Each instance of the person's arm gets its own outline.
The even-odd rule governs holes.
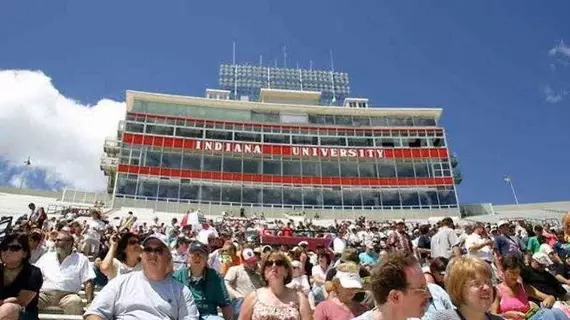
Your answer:
[[[311,320],[313,319],[312,312],[307,297],[302,293],[297,293],[297,295],[299,300],[299,304],[300,304],[299,308],[301,319],[302,320]]]
[[[118,244],[115,238],[114,237],[116,236],[112,236],[110,240],[110,244],[109,249],[105,257],[101,263],[100,267],[100,271],[106,276],[109,278],[114,278],[116,274],[116,271],[113,262],[116,252]]]
[[[541,302],[542,302],[543,306],[547,308],[551,308],[557,299],[554,296],[548,295],[540,291],[533,286],[524,284],[528,296]]]
[[[115,302],[118,298],[119,294],[119,289],[122,284],[121,280],[116,279],[115,281],[110,282],[100,291],[84,314],[85,320],[109,320],[114,319],[115,315]]]
[[[224,282],[227,290],[231,297],[236,298],[240,298],[244,297],[234,288],[234,285],[237,279],[237,275],[236,268],[230,268],[224,277]]]
[[[230,298],[228,292],[225,287],[225,281],[222,277],[221,279],[214,270],[208,270],[209,272],[213,272],[216,276],[217,281],[214,285],[218,287],[216,291],[222,293],[218,297],[218,304],[221,308],[222,314],[225,320],[232,320],[233,314],[233,309]]]
[[[177,319],[186,320],[199,320],[199,312],[190,290],[188,287],[183,286],[182,292],[184,301],[179,306],[178,315]]]
[[[93,296],[94,288],[93,284],[91,280],[89,280],[84,283],[84,287],[87,303],[91,303],[93,300]]]
[[[494,291],[496,292],[495,298],[491,306],[490,310],[489,310],[492,314],[497,315],[506,319],[525,319],[525,314],[521,312],[515,311],[508,311],[503,313],[499,313],[500,309],[500,305],[501,295],[499,291],[499,290]]]
[[[84,256],[84,261],[83,266],[80,272],[80,279],[84,285],[85,289],[86,299],[89,304],[93,301],[93,285],[92,280],[96,278],[96,277],[95,273],[93,269],[90,265],[88,259]]]
[[[252,292],[245,298],[241,307],[238,320],[251,320],[253,313],[253,308],[256,301],[256,292]]]
[[[570,280],[569,280],[565,278],[560,274],[556,274],[555,277],[558,281],[562,284],[570,285]]]

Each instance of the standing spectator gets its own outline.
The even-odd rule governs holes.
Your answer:
[[[333,240],[332,244],[334,253],[337,254],[341,254],[347,246],[347,242],[345,238],[345,232],[344,230],[340,230],[337,237]]]
[[[507,221],[499,221],[498,226],[499,235],[494,238],[495,246],[495,252],[499,258],[499,262],[498,266],[500,267],[500,258],[509,254],[514,254],[518,256],[522,259],[523,255],[521,250],[517,243],[510,237],[509,233],[509,229],[510,223]]]
[[[431,252],[432,258],[444,257],[448,259],[451,258],[453,248],[458,246],[459,240],[454,229],[454,224],[452,219],[446,216],[441,222],[441,226],[438,230],[436,234],[431,238]]]
[[[198,232],[197,239],[199,241],[206,245],[210,244],[209,243],[209,239],[219,237],[219,235],[216,229],[209,224],[206,223],[202,225],[202,229]]]
[[[171,319],[192,320],[199,320],[199,314],[191,293],[189,289],[171,277],[172,259],[168,245],[162,235],[154,234],[147,237],[143,242],[143,248],[142,260],[143,270],[119,276],[102,289],[84,315],[86,320],[138,319],[153,320]]]
[[[327,272],[329,268],[331,260],[329,255],[325,253],[319,253],[317,259],[317,264],[312,269],[312,278],[311,278],[313,285],[312,291],[315,305],[317,304],[325,299],[324,288],[325,281]]]
[[[292,289],[287,288],[285,284],[290,282],[292,275],[292,268],[285,254],[281,252],[272,252],[265,256],[262,262],[261,269],[261,273],[267,285],[265,288],[260,288],[246,297],[241,308],[239,319],[244,320],[269,319],[296,320],[308,320],[312,319],[310,307],[307,299],[303,294]]]
[[[281,233],[282,231],[282,236],[287,237],[292,237],[293,235],[293,228],[292,230],[291,225],[290,221],[287,225],[282,228]]]
[[[429,263],[429,259],[431,255],[431,240],[429,236],[430,226],[428,225],[423,225],[419,227],[419,232],[420,234],[417,240],[417,251],[420,263],[425,264]]]
[[[427,283],[432,283],[438,285],[443,289],[445,287],[444,283],[444,279],[446,272],[447,266],[449,262],[449,259],[440,257],[433,260],[430,265],[428,270],[424,271],[424,275]]]
[[[227,241],[221,251],[221,257],[220,274],[225,275],[231,266],[236,266],[241,264],[241,259],[237,256],[236,252],[237,250],[235,246],[231,241]]]
[[[477,222],[474,227],[472,233],[467,238],[465,242],[465,247],[467,250],[468,255],[471,255],[479,258],[489,263],[493,263],[493,253],[492,246],[494,241],[487,237],[485,227],[483,223]]]
[[[366,267],[370,267],[374,265],[378,262],[378,255],[374,250],[374,244],[370,243],[366,245],[366,251],[359,254],[359,256],[360,264]]]
[[[413,254],[413,248],[410,236],[408,234],[405,229],[406,227],[404,221],[398,221],[396,225],[396,230],[389,235],[387,243],[391,251],[395,251],[402,252],[406,254]]]
[[[245,297],[263,286],[263,281],[257,270],[258,268],[258,264],[257,257],[251,249],[247,248],[241,251],[243,264],[241,265],[230,267],[224,278],[226,288],[232,299],[232,303],[234,315],[234,319],[237,319],[242,304]]]
[[[491,281],[493,272],[489,265],[480,259],[470,256],[463,256],[450,261],[445,280],[445,286],[450,297],[457,309],[449,309],[441,311],[436,311],[431,318],[434,320],[501,320],[503,319],[488,312],[493,302],[493,286]]]
[[[110,281],[119,275],[142,270],[141,258],[142,250],[138,236],[132,233],[128,232],[122,235],[117,242],[117,235],[110,237],[110,246],[108,251],[100,266],[100,270]]]
[[[84,305],[81,298],[78,294],[83,284],[88,304],[92,301],[93,295],[93,283],[90,281],[96,277],[94,271],[89,264],[89,260],[83,255],[73,251],[74,241],[72,235],[65,231],[59,231],[56,241],[56,252],[49,252],[43,255],[35,265],[42,270],[44,281],[39,297],[39,308],[40,310],[49,306],[58,306],[63,309],[65,314],[75,315],[79,315],[83,314]]]
[[[177,280],[190,289],[201,319],[204,320],[232,320],[232,309],[231,302],[223,282],[216,271],[207,267],[207,261],[209,252],[207,246],[197,240],[189,248],[188,268],[181,268],[173,274],[173,278]],[[221,310],[224,318],[219,317],[217,310],[218,306]]]
[[[104,222],[101,219],[101,214],[99,211],[93,210],[91,219],[87,223],[83,232],[83,243],[80,251],[87,256],[96,256],[99,251],[101,243],[101,237],[103,234],[106,227]]]
[[[543,234],[544,231],[542,226],[537,224],[534,228],[535,236],[529,238],[526,251],[528,252],[529,256],[533,256],[531,255],[539,251],[540,245],[546,242],[546,240]]]
[[[25,234],[19,234],[13,233],[7,235],[0,243],[0,256],[2,263],[0,266],[0,319],[13,320],[30,320],[38,318],[38,294],[43,282],[42,275],[40,269],[30,264],[29,260],[30,256],[29,239]]]
[[[427,287],[426,282],[418,263],[413,256],[404,254],[400,252],[394,252],[386,255],[372,271],[370,278],[370,285],[376,308],[354,319],[363,320],[381,319],[400,320],[406,320],[409,318],[419,318],[423,316],[428,305],[429,292]]]

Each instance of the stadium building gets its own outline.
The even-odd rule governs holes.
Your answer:
[[[378,219],[399,217],[418,218],[433,216],[459,215],[458,203],[455,186],[461,179],[447,145],[445,130],[438,125],[442,110],[438,108],[382,108],[371,105],[367,99],[350,97],[349,77],[347,73],[307,69],[291,69],[249,65],[225,64],[220,66],[219,89],[207,89],[205,98],[130,91],[126,93],[127,111],[125,120],[120,122],[117,140],[108,139],[105,143],[101,167],[109,178],[108,192],[112,194],[112,206],[149,208],[166,212],[182,212],[198,208],[208,214],[218,214],[223,211],[263,212],[268,215],[303,211],[308,214],[318,212],[321,217],[365,216]]]

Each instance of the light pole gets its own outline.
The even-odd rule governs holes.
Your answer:
[[[31,165],[30,157],[28,157],[28,158],[24,163],[25,165],[24,170],[22,174],[22,177],[20,183],[20,191],[23,187],[24,183],[28,169],[29,165],[30,167]]]
[[[508,176],[505,176],[503,179],[510,187],[516,204],[518,205],[519,203],[518,199],[514,186],[512,179]]]

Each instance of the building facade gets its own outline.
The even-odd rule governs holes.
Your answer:
[[[205,98],[127,91],[127,117],[120,125],[117,142],[110,140],[106,143],[102,167],[109,176],[109,192],[112,192],[115,206],[141,206],[178,211],[199,207],[212,214],[217,210],[248,208],[258,211],[279,210],[283,211],[300,210],[320,212],[362,211],[375,215],[390,211],[393,216],[407,216],[405,212],[428,212],[432,216],[440,212],[444,215],[459,213],[455,185],[459,178],[454,172],[455,162],[448,149],[444,128],[438,126],[441,108],[382,108],[370,107],[367,99],[349,97],[348,75],[324,71],[266,68],[243,65],[223,65],[220,69],[220,89],[208,89]]]

